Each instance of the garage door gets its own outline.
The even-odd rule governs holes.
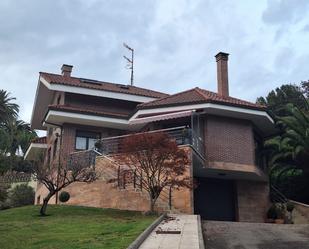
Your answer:
[[[202,219],[210,220],[227,221],[235,221],[235,191],[234,182],[230,180],[226,180],[210,178],[197,178],[198,185],[194,192],[194,206],[195,214],[200,214]]]

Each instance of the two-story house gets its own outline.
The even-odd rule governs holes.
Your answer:
[[[66,189],[71,195],[69,204],[147,211],[148,208],[148,197],[138,183],[138,178],[134,179],[134,183],[125,182],[124,171],[113,159],[114,153],[121,153],[120,140],[131,133],[165,131],[172,137],[186,150],[190,157],[190,163],[188,173],[197,183],[195,189],[165,190],[157,203],[157,210],[171,209],[175,212],[192,213],[200,214],[204,219],[241,221],[263,221],[269,204],[269,191],[267,174],[265,172],[265,163],[260,155],[263,141],[275,132],[274,121],[263,106],[229,96],[228,75],[228,54],[220,52],[216,55],[218,86],[218,92],[214,93],[197,87],[186,91],[170,95],[134,86],[111,83],[74,77],[72,75],[72,66],[62,65],[62,74],[40,73],[31,122],[32,128],[47,131],[46,139],[41,139],[30,145],[25,157],[33,161],[37,151],[45,151],[46,161],[51,162],[62,156],[69,160],[73,156],[93,149],[98,138],[102,140],[103,147],[96,159],[95,166],[101,173],[101,178],[91,184],[74,183]],[[38,183],[36,194],[36,203],[39,204],[46,193],[44,186]],[[117,183],[111,184],[107,181],[113,177],[119,178]]]

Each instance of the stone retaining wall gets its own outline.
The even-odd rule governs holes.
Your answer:
[[[237,194],[238,216],[238,221],[243,222],[265,222],[266,214],[268,209],[270,205],[269,194],[269,186],[268,182],[246,181],[238,180],[236,184],[237,184]]]

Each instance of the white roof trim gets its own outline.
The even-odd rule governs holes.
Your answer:
[[[47,149],[47,144],[41,143],[31,143],[26,152],[24,156],[24,159],[26,159],[32,149],[36,148],[39,149]]]
[[[224,110],[228,111],[241,113],[254,115],[267,117],[266,118],[272,123],[274,123],[274,120],[270,117],[266,111],[255,110],[251,109],[244,108],[231,106],[216,104],[209,103],[205,103],[203,104],[187,105],[171,107],[166,107],[147,109],[143,109],[139,110],[131,117],[129,121],[135,120],[138,115],[155,113],[166,112],[184,111],[188,110],[201,109],[206,109],[206,113],[208,108],[216,109],[220,110]]]
[[[190,116],[194,110],[190,110],[186,111],[181,111],[168,113],[156,115],[150,116],[149,117],[137,118],[134,119],[129,121],[130,126],[131,125],[134,124],[138,124],[147,123],[155,121],[166,120],[170,119],[183,117]]]
[[[76,113],[69,112],[65,111],[61,111],[49,110],[47,115],[43,123],[44,127],[45,125],[45,121],[47,121],[48,120],[50,116],[62,116],[68,118],[74,118],[88,120],[99,121],[104,122],[121,124],[128,125],[128,120],[126,119],[116,118],[99,116],[86,114]]]
[[[67,92],[86,95],[96,96],[108,98],[125,100],[130,101],[142,103],[152,101],[157,99],[159,98],[143,96],[130,94],[113,92],[104,90],[91,89],[82,87],[64,85],[60,84],[51,84],[42,76],[40,76],[40,80],[49,90]]]

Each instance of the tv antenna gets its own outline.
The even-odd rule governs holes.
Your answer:
[[[127,58],[129,57],[123,56],[124,58],[127,62],[126,68],[131,70],[131,74],[130,81],[132,87],[133,85],[133,76],[134,60],[134,49],[130,47],[125,43],[123,43],[123,46],[129,50],[130,52],[131,50],[131,59]]]

